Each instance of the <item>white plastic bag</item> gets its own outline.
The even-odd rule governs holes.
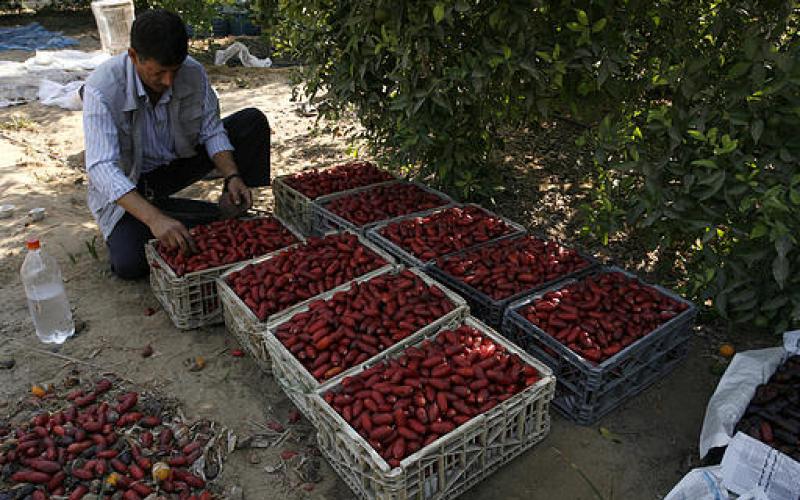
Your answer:
[[[720,466],[722,477],[722,485],[731,492],[743,494],[747,491],[751,494],[755,493],[766,499],[773,500],[797,500],[800,496],[800,464],[777,450],[741,432],[737,432],[728,445]]]
[[[740,500],[778,500],[769,496],[760,488],[755,488],[739,495],[726,488],[726,484],[723,478],[724,470],[721,465],[693,469],[686,474],[667,495],[663,500],[729,500],[733,499]]]
[[[112,56],[102,51],[87,52],[76,50],[60,50],[58,51],[36,51],[35,56],[28,59],[23,64],[31,71],[37,71],[47,69],[56,69],[75,72],[88,72],[93,70]]]
[[[688,472],[681,480],[667,495],[664,500],[728,500],[730,496],[727,490],[722,485],[722,475],[720,466],[714,466],[710,467],[697,468]]]
[[[39,88],[38,97],[42,104],[48,106],[54,106],[73,111],[82,109],[82,101],[79,94],[79,90],[84,82],[82,81],[74,81],[63,85],[42,78]]]
[[[766,383],[789,354],[800,354],[800,331],[792,331],[784,333],[784,347],[780,347],[748,351],[736,354],[726,370],[708,404],[701,432],[699,445],[700,457],[704,458],[711,448],[727,446],[733,437],[735,428],[755,394],[757,386]]]
[[[270,58],[259,59],[251,54],[246,46],[240,42],[235,42],[232,45],[225,49],[216,51],[214,63],[217,67],[223,65],[230,59],[238,55],[240,60],[245,67],[255,67],[268,68],[273,64]]]

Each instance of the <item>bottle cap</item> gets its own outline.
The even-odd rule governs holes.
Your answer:
[[[39,239],[33,238],[34,239],[29,239],[26,243],[27,249],[30,250],[38,250],[40,247],[40,243]]]

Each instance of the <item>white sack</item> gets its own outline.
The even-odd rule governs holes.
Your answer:
[[[701,432],[699,445],[700,457],[704,458],[711,448],[727,446],[734,434],[735,427],[743,415],[755,393],[757,386],[766,383],[790,353],[795,354],[800,353],[800,330],[784,333],[784,347],[780,347],[748,351],[736,354],[723,375],[714,393],[709,400]]]
[[[76,111],[82,109],[82,101],[79,94],[79,90],[84,83],[81,81],[74,81],[63,85],[43,78],[40,83],[38,97],[42,105],[59,107],[64,109]]]
[[[232,45],[225,49],[216,51],[214,63],[217,67],[223,65],[230,59],[238,55],[240,60],[245,67],[252,67],[269,68],[272,64],[271,58],[260,59],[250,54],[249,50],[242,42],[235,42]]]

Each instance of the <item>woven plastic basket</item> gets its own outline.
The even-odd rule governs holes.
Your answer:
[[[272,187],[275,200],[275,211],[288,222],[292,224],[305,235],[311,235],[314,223],[313,200],[288,184],[287,180],[296,174],[293,174],[276,177],[272,182]],[[344,191],[337,192],[342,193],[353,191],[365,186],[358,186]],[[371,184],[369,186],[378,185],[395,181],[389,180],[387,181]],[[334,168],[341,167],[341,165],[335,165],[326,168]]]
[[[651,285],[661,293],[688,306],[684,311],[608,359],[596,365],[588,361],[523,317],[519,311],[548,292],[559,289],[578,280],[569,279],[515,302],[508,308],[503,326],[503,334],[527,352],[551,367],[558,381],[554,405],[564,416],[582,425],[590,425],[663,377],[686,357],[696,310],[693,304],[672,292],[659,286]],[[592,273],[621,272],[629,277],[634,275],[616,267],[603,267]]]
[[[179,277],[156,250],[157,240],[150,240],[145,247],[145,252],[150,270],[150,284],[154,294],[176,327],[180,329],[192,329],[219,323],[223,320],[222,310],[217,291],[216,278],[239,262],[185,274]],[[278,216],[273,216],[301,242],[305,240],[304,236],[295,230]],[[284,249],[279,249],[269,254],[280,252]],[[251,260],[241,261],[247,263]]]
[[[310,303],[306,303],[282,314],[272,322],[264,336],[267,350],[272,361],[273,375],[289,398],[310,420],[316,416],[310,409],[309,399],[315,390],[322,386],[333,386],[341,379],[358,371],[360,365],[354,366],[331,379],[320,384],[301,362],[286,348],[274,334],[281,325],[289,321],[296,315],[309,309]],[[451,311],[377,355],[381,356],[388,352],[395,352],[416,341],[417,337],[433,330],[437,330],[442,325],[468,316],[467,304],[462,298],[420,271],[415,269],[409,270],[428,285],[437,285],[444,293],[454,307]],[[319,296],[316,300],[328,300],[337,293],[351,289],[355,282],[369,281],[376,276],[360,278],[335,291],[327,292]],[[398,275],[402,268],[386,272]]]
[[[282,311],[277,312],[271,315],[264,321],[260,321],[250,308],[241,299],[228,284],[226,278],[249,265],[259,263],[275,257],[282,252],[277,252],[266,257],[233,267],[228,270],[217,279],[217,288],[223,308],[226,328],[251,355],[262,370],[268,373],[272,372],[271,360],[264,341],[264,334],[276,319],[289,310],[312,302],[318,299],[320,295],[313,296],[298,303]],[[359,238],[359,243],[378,255],[385,260],[386,264],[355,279],[366,279],[396,269],[396,265],[393,258],[385,252],[371,244],[364,239]],[[347,287],[354,280],[351,280],[325,292],[338,291]]]
[[[553,396],[555,381],[549,368],[503,338],[484,324],[471,317],[461,320],[456,320],[417,339],[432,338],[441,330],[456,328],[463,323],[479,330],[511,353],[516,353],[527,364],[534,366],[543,375],[539,381],[483,414],[477,416],[413,454],[402,460],[399,467],[393,468],[321,397],[323,393],[338,388],[326,386],[317,390],[312,399],[313,410],[319,414],[316,420],[319,449],[359,499],[444,499],[456,497],[488,476],[500,467],[544,439],[550,428],[549,404]],[[400,352],[391,352],[362,364],[360,372],[387,358],[395,358]]]

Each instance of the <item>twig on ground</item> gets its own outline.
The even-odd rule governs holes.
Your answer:
[[[141,385],[128,378],[120,374],[116,371],[96,364],[91,362],[63,354],[46,350],[44,350],[28,346],[21,343],[16,343],[19,347],[29,352],[35,353],[60,359],[69,363],[79,364],[88,366],[102,373],[114,373],[119,378],[135,386],[139,386]]]
[[[18,146],[29,148],[35,152],[42,155],[46,156],[52,160],[60,164],[60,166],[68,166],[67,161],[62,158],[60,158],[52,153],[38,148],[34,146],[26,141],[16,139],[4,133],[0,132],[0,137]]]
[[[578,473],[581,478],[588,484],[592,491],[599,500],[605,500],[604,496],[599,489],[584,472],[580,467],[569,459],[558,449],[554,447],[550,448],[565,462],[574,470]],[[608,498],[611,500],[611,497]]]

